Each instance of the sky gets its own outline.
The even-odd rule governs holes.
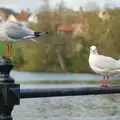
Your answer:
[[[4,7],[11,8],[14,10],[18,11],[22,9],[26,9],[28,8],[32,11],[34,11],[41,7],[43,4],[43,0],[0,0],[0,7]],[[120,0],[62,0],[67,6],[67,7],[77,10],[79,8],[81,7],[79,6],[83,6],[88,2],[92,2],[90,1],[95,2],[99,5],[102,6],[103,6],[103,4],[107,2],[107,3],[111,3],[117,6],[120,6]],[[61,0],[49,0],[52,7],[54,8]]]

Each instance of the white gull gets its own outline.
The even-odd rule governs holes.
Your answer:
[[[39,43],[32,38],[37,38],[41,36],[42,35],[48,34],[48,32],[36,32],[24,25],[19,22],[14,18],[10,18],[6,21],[2,20],[0,22],[0,42],[7,42],[5,43],[14,42],[23,41],[27,40],[31,40],[37,43]],[[8,50],[8,57],[10,57],[10,52],[11,50],[9,44],[7,44]]]
[[[99,54],[97,50],[96,45],[95,47],[94,45],[90,47],[89,63],[90,66],[92,70],[98,74],[100,74],[102,77],[102,82],[103,80],[104,84],[102,84],[103,87],[107,87],[108,85],[106,83],[109,79],[109,77],[113,75],[120,74],[120,60],[117,60],[111,57],[106,56],[102,55]]]

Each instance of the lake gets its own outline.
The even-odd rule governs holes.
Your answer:
[[[120,95],[118,94],[111,94],[109,95],[105,95],[77,96],[62,97],[42,98],[22,99],[21,98],[21,103],[19,106],[15,106],[12,115],[14,119],[15,120],[120,120]],[[99,80],[100,76],[95,75],[91,74],[56,74],[44,73],[40,73],[18,72],[12,71],[11,76],[15,78],[18,82],[22,80],[24,81],[33,80],[62,80],[71,80],[75,79],[80,80]],[[94,85],[78,84],[51,84],[21,84],[21,89],[25,88],[29,89],[30,88],[40,88],[61,88],[67,87],[71,88],[78,87],[84,87],[88,86],[90,87]]]
[[[11,71],[10,74],[17,82],[20,81],[32,81],[36,80],[40,81],[44,81],[48,80],[51,81],[55,80],[59,81],[64,80],[68,81],[71,80],[86,81],[95,80],[99,80],[102,78],[98,75],[94,74],[90,74],[82,73],[83,74],[75,73],[43,73],[27,72],[23,72]],[[112,79],[119,79],[120,77],[118,76],[114,76],[116,77],[112,77]]]

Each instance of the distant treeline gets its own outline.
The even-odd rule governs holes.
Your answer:
[[[56,10],[51,10],[47,5],[40,9],[37,15],[38,22],[37,24],[31,23],[30,22],[30,27],[35,30],[38,31],[48,31],[49,33],[47,36],[43,36],[36,40],[40,41],[40,44],[36,44],[32,42],[27,42],[15,43],[13,46],[15,50],[14,51],[13,60],[15,65],[15,69],[20,70],[27,71],[48,72],[80,72],[78,73],[85,72],[91,72],[88,62],[89,52],[89,46],[93,44],[97,46],[100,53],[105,55],[114,57],[115,58],[119,58],[120,54],[120,9],[118,8],[110,9],[106,9],[107,12],[110,16],[109,20],[103,21],[98,17],[99,10],[97,11],[86,12],[81,10],[77,11],[77,12],[67,8],[59,6]],[[74,23],[79,23],[81,22],[88,25],[89,27],[87,32],[83,35],[72,37],[72,33],[71,31],[63,33],[59,33],[57,29],[58,26],[62,24],[70,25]]]

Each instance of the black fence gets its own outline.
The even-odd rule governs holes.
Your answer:
[[[104,88],[100,87],[92,87],[76,88],[52,88],[46,89],[48,88],[44,89],[21,89],[20,92],[20,98],[35,98],[40,97],[38,98],[43,97],[53,97],[68,96],[73,96],[88,95],[94,95],[107,94],[120,93],[120,86],[114,86],[112,87],[108,87]]]

